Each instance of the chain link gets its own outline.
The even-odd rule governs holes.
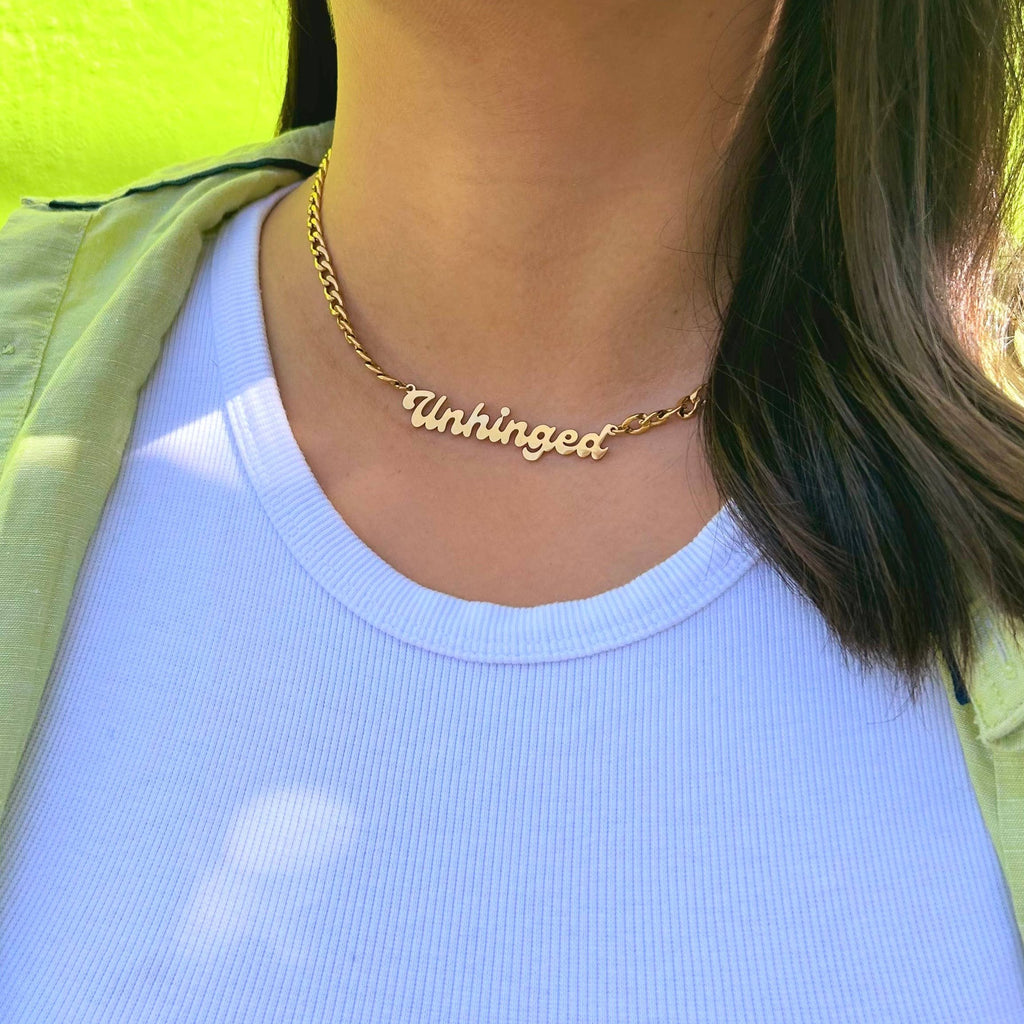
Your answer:
[[[412,391],[415,386],[387,374],[372,358],[355,337],[354,332],[348,319],[330,258],[323,238],[320,219],[321,194],[324,177],[331,152],[330,147],[320,165],[313,184],[309,206],[308,223],[309,239],[314,260],[330,309],[346,338],[366,367],[380,380],[404,391]]]
[[[694,415],[702,403],[707,385],[702,383],[697,389],[682,398],[678,404],[670,409],[662,409],[648,413],[633,413],[609,432],[610,436],[625,434],[642,434],[652,427],[659,425],[675,414],[686,420]]]
[[[322,188],[332,150],[328,148],[315,175],[310,197],[308,213],[308,231],[311,250],[329,307],[346,338],[366,367],[380,380],[400,390],[410,392],[417,389],[415,384],[405,382],[384,372],[357,340],[345,310],[340,290],[322,233],[320,214]],[[661,409],[648,413],[633,413],[609,431],[609,436],[644,433],[652,427],[660,425],[674,415],[686,420],[695,414],[706,398],[707,383],[704,382],[670,409]]]

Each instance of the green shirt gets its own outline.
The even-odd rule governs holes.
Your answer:
[[[205,233],[215,231],[226,216],[272,191],[314,173],[333,136],[332,120],[212,157],[168,167],[114,195],[54,200],[25,198],[0,230],[0,814],[6,805],[51,668],[84,554],[119,470],[141,391],[157,361],[163,342],[192,284]],[[960,705],[946,670],[940,671],[975,792],[1012,895],[1018,929],[1024,938],[1024,654],[996,616],[980,615],[984,652],[971,684],[972,702]]]

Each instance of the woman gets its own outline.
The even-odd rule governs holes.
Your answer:
[[[1020,257],[1006,226],[1023,180],[1009,130],[1021,90],[1012,56],[1024,38],[1018,5],[978,0],[428,3],[293,1],[289,81],[276,139],[175,168],[100,200],[28,200],[1,232],[4,462],[0,476],[0,690],[10,710],[1,746],[11,770],[0,861],[0,1021],[1004,1021],[1024,1016],[1024,954],[1018,929],[1015,821],[972,746],[974,702],[983,733],[1016,742],[1012,671],[996,685],[989,611],[1011,623],[1024,613],[1024,415],[1012,335]],[[1024,753],[998,762],[1021,780]]]

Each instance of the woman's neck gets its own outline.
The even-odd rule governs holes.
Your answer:
[[[340,77],[332,156],[323,193],[321,223],[356,335],[387,372],[442,390],[464,406],[487,400],[516,405],[522,414],[541,418],[554,408],[565,419],[607,418],[672,403],[704,379],[714,330],[699,269],[711,221],[717,165],[767,38],[774,4],[766,0],[696,0],[686,3],[554,0],[450,0],[444,3],[423,0],[333,0]]]

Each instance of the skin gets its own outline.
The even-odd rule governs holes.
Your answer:
[[[716,337],[698,261],[715,211],[718,163],[771,34],[774,3],[767,0],[514,0],[333,0],[339,79],[332,155],[320,207],[324,234],[355,336],[387,373],[448,395],[457,408],[509,406],[519,419],[592,432],[629,414],[670,407],[705,379]],[[327,306],[305,234],[311,177],[273,207],[264,224],[260,247],[260,278],[268,340],[283,403],[297,441],[323,490],[352,529],[394,568],[423,585],[467,599],[523,606],[584,597],[618,586],[658,563],[692,539],[721,506],[698,443],[696,420],[673,420],[640,436],[609,439],[609,456],[599,462],[553,455],[528,463],[513,448],[411,427],[398,391],[374,379],[350,348]]]

